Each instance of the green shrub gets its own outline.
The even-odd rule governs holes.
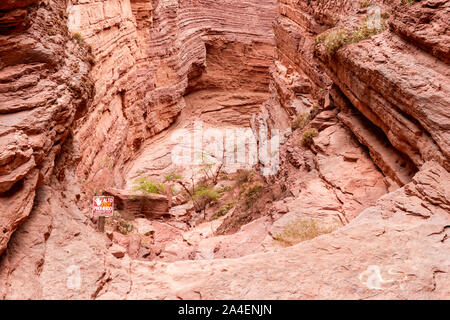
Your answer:
[[[169,182],[175,180],[181,180],[184,178],[180,175],[175,173],[173,173],[169,174],[169,175],[165,177],[165,181]]]
[[[72,38],[78,40],[82,40],[82,36],[81,33],[77,32],[76,32],[72,34]]]
[[[373,5],[373,2],[370,0],[364,0],[360,1],[360,8],[365,8],[369,7]]]
[[[216,219],[226,215],[236,204],[238,202],[234,201],[230,201],[232,202],[229,202],[220,207],[216,214],[214,215],[213,219]]]
[[[233,189],[232,188],[231,186],[225,186],[223,187],[222,187],[218,189],[218,193],[222,195],[227,192]]]
[[[302,142],[303,146],[308,147],[312,144],[313,140],[313,138],[317,137],[319,133],[318,133],[317,129],[313,128],[306,130],[303,134],[302,138]]]
[[[248,183],[252,181],[256,173],[252,170],[241,170],[243,171],[239,171],[236,176],[236,185],[243,185],[244,183]]]
[[[348,36],[349,38],[348,30],[344,29],[340,29],[336,30],[333,30],[327,34],[327,36],[323,38],[323,43],[328,54],[334,54],[339,48],[348,43]]]
[[[283,229],[280,233],[274,236],[275,240],[282,242],[287,245],[293,245],[297,243],[315,238],[315,237],[333,232],[336,228],[334,226],[330,227],[325,227],[321,226],[316,220],[311,218],[312,219],[298,219],[287,225]]]
[[[402,0],[401,3],[403,5],[411,6],[412,5],[416,2],[418,2],[418,0]]]
[[[381,19],[381,25],[379,29],[375,28],[369,28],[367,24],[367,20],[357,29],[352,32],[348,40],[348,43],[353,43],[361,41],[365,39],[367,39],[383,31],[387,28],[387,24],[385,23],[383,19]]]
[[[369,38],[384,31],[388,27],[382,15],[381,20],[381,24],[380,28],[369,28],[368,23],[370,17],[367,17],[364,21],[356,30],[350,31],[346,29],[336,29],[331,31],[327,31],[323,33],[316,37],[316,44],[323,43],[327,53],[330,55],[334,54],[336,51],[344,45],[361,41]]]
[[[248,186],[243,193],[243,194],[245,201],[246,206],[249,208],[251,207],[253,203],[257,200],[260,194],[263,189],[263,185],[257,182]]]
[[[149,179],[144,177],[141,177],[136,180],[135,179],[133,190],[138,191],[140,191],[145,194],[164,194],[165,192],[165,188],[162,184],[156,183]]]
[[[327,38],[328,34],[329,31],[326,31],[318,35],[315,39],[315,43],[316,45],[322,43],[324,43],[325,39]]]
[[[125,220],[120,220],[118,227],[117,227],[119,232],[125,235],[126,235],[133,231],[134,227],[134,226],[132,223]]]
[[[229,180],[229,177],[227,173],[222,171],[220,172],[219,173],[219,178],[222,180]]]
[[[195,188],[193,196],[193,198],[197,204],[200,208],[198,209],[203,209],[207,206],[205,205],[211,204],[217,202],[217,200],[221,198],[221,194],[209,186],[200,186],[196,188]]]

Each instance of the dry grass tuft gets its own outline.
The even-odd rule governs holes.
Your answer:
[[[306,147],[310,147],[313,142],[313,139],[318,136],[319,133],[318,133],[317,129],[313,128],[307,130],[303,133],[302,140],[302,145]]]
[[[309,219],[299,219],[285,226],[282,232],[276,235],[274,239],[281,242],[286,245],[290,246],[304,241],[310,240],[324,234],[332,233],[336,228],[335,226],[327,227],[321,226],[315,219],[311,218]]]

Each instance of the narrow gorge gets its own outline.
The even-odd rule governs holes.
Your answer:
[[[0,5],[0,299],[446,299],[450,299],[450,16],[449,0],[375,0],[371,1],[323,0],[5,0]],[[114,215],[103,220],[92,214],[94,196],[114,196]]]

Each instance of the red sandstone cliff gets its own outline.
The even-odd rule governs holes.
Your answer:
[[[340,47],[331,55],[316,38],[325,32],[358,27],[369,12],[357,2],[344,0],[326,1],[201,1],[191,0],[169,1],[120,0],[112,1],[51,0],[9,1],[0,4],[0,253],[0,297],[41,299],[150,298],[250,299],[271,298],[304,299],[327,298],[365,299],[374,298],[450,298],[449,229],[450,221],[449,166],[450,89],[448,1],[422,0],[408,6],[397,1],[372,1],[381,8],[387,28],[372,37]],[[280,172],[266,181],[289,196],[271,197],[245,227],[234,222],[243,217],[231,215],[216,226],[218,233],[198,240],[199,234],[210,232],[199,228],[190,233],[162,223],[155,223],[161,242],[168,242],[162,261],[141,261],[123,253],[101,234],[96,232],[87,208],[92,194],[107,187],[125,188],[139,172],[154,174],[159,171],[146,163],[150,160],[163,167],[157,160],[167,153],[163,131],[198,118],[214,124],[253,125],[267,122],[270,127],[286,129],[293,115],[310,111],[317,104],[320,112],[311,125],[320,131],[310,150],[301,146],[302,131],[293,132],[280,150]],[[302,215],[342,226],[335,232],[285,249],[274,245],[273,234]],[[75,266],[82,276],[81,288],[68,288],[67,281]],[[374,272],[380,275],[375,288],[369,278]],[[117,243],[128,241],[129,253],[134,239],[112,239]]]
[[[4,250],[11,235],[25,219],[31,211],[36,189],[48,182],[53,170],[55,159],[67,137],[71,132],[72,124],[78,112],[91,103],[92,95],[92,83],[88,75],[91,67],[89,63],[90,54],[87,48],[70,37],[65,21],[65,4],[58,2],[51,5],[45,2],[35,1],[7,1],[1,3],[2,17],[0,21],[0,81],[1,85],[0,96],[0,223],[0,253]]]

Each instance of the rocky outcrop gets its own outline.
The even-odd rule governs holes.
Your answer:
[[[447,22],[450,11],[450,5],[448,1],[440,0],[435,1],[423,1],[412,6],[407,6],[397,5],[394,11],[395,17],[390,21],[390,25],[393,30],[407,41],[410,42],[447,63],[450,63],[450,47],[449,42],[450,38]]]
[[[265,92],[269,82],[268,71],[273,55],[272,21],[276,15],[274,0],[237,2],[229,0],[225,2],[207,1],[155,1],[125,0],[90,2],[72,0],[68,7],[69,27],[72,32],[78,32],[91,47],[96,59],[92,74],[96,87],[93,107],[81,121],[76,133],[81,155],[78,171],[81,176],[89,180],[95,175],[105,158],[110,158],[113,165],[114,184],[120,187],[124,182],[121,178],[122,165],[139,152],[144,142],[171,125],[189,103],[183,96],[206,88],[219,90],[250,89],[254,91]]]
[[[93,194],[122,183],[121,165],[139,149],[142,142],[169,126],[185,106],[184,95],[211,87],[219,90],[244,89],[255,91],[257,98],[249,104],[244,93],[240,94],[244,102],[237,100],[235,108],[250,106],[254,107],[265,99],[265,90],[269,83],[268,71],[273,55],[273,43],[271,23],[276,14],[274,1],[251,1],[241,4],[229,0],[228,6],[211,1],[130,1],[126,0],[91,2],[86,1],[9,1],[2,3],[0,25],[2,103],[0,107],[0,142],[2,146],[0,158],[1,227],[0,252],[4,250],[12,234],[25,219],[33,208],[33,219],[18,233],[3,257],[3,276],[12,277],[2,289],[5,295],[16,274],[12,270],[34,266],[40,276],[43,255],[50,257],[42,246],[49,234],[46,230],[66,229],[51,217],[42,217],[43,213],[53,214],[56,209],[50,200],[34,201],[36,189],[48,182],[62,145],[73,128],[75,132],[54,177],[67,183],[65,166],[78,167],[77,179],[71,180],[71,184],[82,184],[82,190],[71,190],[85,217],[91,215],[85,201]],[[26,240],[39,245],[37,251],[30,252],[29,262],[19,266],[13,262],[21,258],[22,234],[32,233]],[[55,192],[55,201],[64,201],[65,194],[56,188],[47,189],[43,198],[50,199]],[[43,289],[35,289],[22,287],[33,297],[39,297]],[[24,280],[23,286],[33,286],[37,283]],[[32,222],[47,219],[41,226]],[[253,82],[245,81],[245,77],[252,77]],[[227,56],[226,60],[220,60],[221,55]],[[231,122],[239,117],[232,115]],[[71,218],[66,218],[71,226]],[[93,92],[91,78],[95,87]],[[87,229],[84,236],[89,237]]]
[[[450,299],[449,228],[450,224],[449,161],[449,78],[447,29],[448,1],[424,0],[407,5],[390,1],[373,1],[380,9],[387,29],[362,41],[343,45],[331,54],[315,37],[332,29],[357,28],[373,9],[351,0],[278,1],[278,17],[274,1],[122,0],[105,1],[69,0],[66,8],[64,1],[7,1],[0,5],[0,147],[0,295],[2,299],[326,299]],[[281,130],[280,171],[264,180],[272,192],[261,194],[255,210],[243,211],[233,209],[224,217],[196,225],[190,203],[171,208],[167,196],[135,196],[129,189],[139,174],[161,178],[171,171],[170,152],[173,144],[168,135],[178,128],[193,130],[193,120],[205,121],[205,128],[243,126],[257,130],[264,124]],[[97,231],[90,214],[91,194],[110,194],[116,197],[119,211],[134,218],[134,231],[108,228],[106,235]],[[333,229],[311,240],[287,247],[280,235],[300,219],[312,219]],[[304,129],[289,130],[293,116],[309,114],[311,120]],[[313,128],[319,131],[307,146],[302,143],[305,131]],[[90,75],[95,85],[95,95],[91,91]]]
[[[122,211],[125,216],[135,217],[142,215],[149,219],[155,219],[165,215],[169,215],[169,200],[167,196],[156,194],[138,195],[134,192],[128,192],[124,190],[112,189],[104,190],[106,195],[114,197],[116,209]]]
[[[31,211],[36,188],[44,184],[52,173],[54,162],[67,136],[71,134],[71,127],[78,111],[87,105],[92,94],[92,84],[88,77],[90,66],[88,49],[70,36],[64,19],[65,4],[61,1],[5,1],[0,6],[0,10],[4,10],[0,22],[0,207],[0,254],[4,250],[11,235],[25,219]],[[13,16],[18,19],[5,23],[3,18]],[[17,15],[17,12],[24,12],[24,15]]]
[[[4,0],[0,6],[0,34],[4,34],[8,33],[12,31],[21,31],[28,26],[29,22],[27,18],[30,11],[34,11],[33,6],[31,6],[39,2],[36,0],[22,0],[18,1],[12,0]]]
[[[60,184],[54,177],[51,184],[54,187],[44,186],[38,190],[33,211],[30,216],[13,236],[6,250],[0,259],[0,299],[55,299],[59,297],[69,299],[92,299],[105,282],[107,277],[105,266],[105,259],[109,258],[104,235],[97,232],[88,215],[78,209],[75,195],[79,193],[73,177],[67,175],[66,180],[72,184]]]
[[[447,107],[450,103],[449,98],[448,67],[445,63],[437,61],[426,54],[411,47],[394,35],[387,33],[376,36],[372,39],[348,46],[339,50],[333,60],[329,61],[331,77],[352,104],[356,108],[375,125],[383,130],[391,144],[398,150],[404,153],[419,169],[425,161],[435,159],[448,169],[448,119],[450,115]],[[368,84],[367,86],[356,85],[361,83]]]
[[[158,299],[168,298],[197,299],[381,299],[421,299],[448,298],[450,294],[448,247],[449,217],[448,211],[449,197],[447,184],[450,178],[448,172],[437,164],[426,163],[410,184],[380,199],[376,205],[367,209],[347,226],[335,232],[278,252],[252,255],[236,259],[175,262],[171,264],[152,264],[154,274],[165,274],[152,286],[143,280],[149,271],[149,263],[132,262],[130,275],[133,286],[127,297],[131,299],[144,297]],[[124,275],[117,274],[111,281],[99,298],[122,298],[125,287],[116,285]],[[415,208],[425,208],[419,213]],[[424,196],[429,191],[433,196]]]
[[[280,1],[280,15],[275,26],[277,37],[278,58],[285,67],[308,77],[304,83],[323,90],[317,90],[319,102],[324,102],[327,87],[334,83],[331,93],[334,102],[344,113],[340,117],[356,135],[361,143],[369,148],[374,160],[384,173],[401,184],[406,184],[425,161],[435,160],[448,169],[448,106],[448,74],[449,68],[444,57],[447,49],[445,40],[448,36],[442,19],[448,12],[448,4],[444,1],[421,1],[411,5],[399,4],[383,1],[371,1],[372,7],[362,7],[359,3],[348,1],[313,1],[310,5],[289,1]],[[333,54],[328,54],[322,45],[317,45],[316,37],[326,31],[357,28],[365,18],[377,13],[381,23],[387,23],[390,28],[380,34],[356,43],[345,45]],[[298,97],[284,93],[278,95],[281,105],[298,106]],[[360,114],[370,123],[374,130],[363,129],[359,123]],[[391,156],[391,152],[382,151],[380,146],[386,144],[386,150],[395,149],[399,156]],[[362,131],[375,138],[363,137]]]
[[[45,207],[26,222],[23,229],[16,234],[8,252],[3,258],[0,278],[6,285],[1,287],[3,298],[41,298],[66,299],[70,298],[129,299],[308,299],[430,299],[450,297],[448,246],[450,196],[448,183],[450,177],[447,171],[435,163],[427,163],[408,185],[383,197],[373,206],[366,209],[347,226],[327,235],[287,248],[272,252],[255,254],[235,259],[181,261],[172,263],[133,261],[127,255],[118,259],[113,254],[121,254],[116,246],[109,253],[100,235],[92,232],[88,222],[71,203],[51,196],[51,190],[46,187],[39,192],[38,201]],[[78,276],[81,282],[80,286],[76,287]]]

